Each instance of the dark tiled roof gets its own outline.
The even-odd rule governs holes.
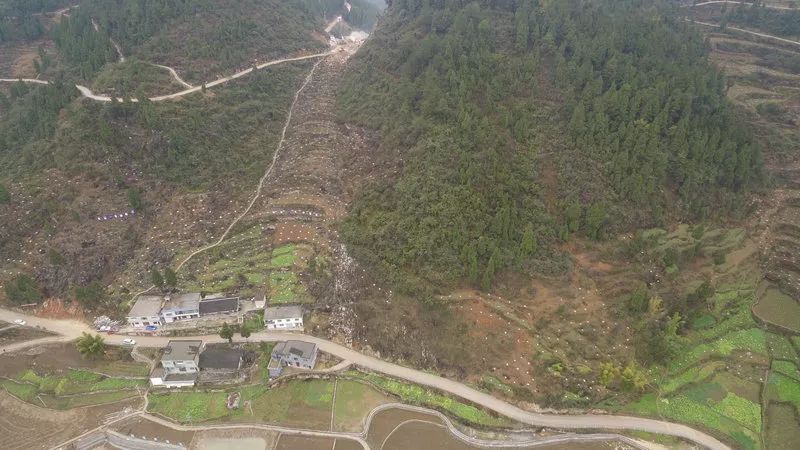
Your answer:
[[[243,351],[239,349],[207,349],[200,354],[199,365],[200,369],[238,369],[243,355]]]
[[[239,297],[231,297],[227,298],[205,299],[200,301],[199,308],[200,315],[207,314],[238,311],[239,307]]]

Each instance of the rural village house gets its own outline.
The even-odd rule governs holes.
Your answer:
[[[197,377],[199,357],[203,346],[203,342],[199,340],[171,340],[165,348],[164,353],[161,359],[161,367],[154,369],[150,376],[152,386],[180,387],[187,386],[193,386]]]
[[[269,330],[280,329],[304,329],[302,306],[294,305],[296,306],[284,306],[266,307],[264,310],[264,316],[265,328]]]
[[[200,293],[186,293],[166,297],[164,305],[161,310],[161,316],[166,324],[178,320],[182,320],[196,318],[200,317],[199,306],[201,299]]]
[[[127,321],[133,328],[143,328],[149,326],[157,326],[181,320],[194,319],[204,316],[219,314],[228,314],[238,312],[241,306],[239,297],[233,297],[213,296],[204,298],[198,293],[185,293],[165,297],[148,295],[139,296],[127,316]]]
[[[160,314],[161,310],[162,300],[161,296],[139,296],[127,316],[127,320],[130,325],[136,328],[142,328],[149,326],[161,325],[161,318]]]
[[[209,297],[202,299],[199,303],[199,312],[200,316],[204,316],[208,315],[230,313],[239,311],[240,305],[239,297],[230,297],[208,298]]]
[[[268,369],[270,377],[276,377],[280,375],[284,367],[287,366],[311,370],[315,366],[318,350],[316,344],[302,341],[292,340],[278,343],[274,348],[271,354],[271,358],[268,365]]]

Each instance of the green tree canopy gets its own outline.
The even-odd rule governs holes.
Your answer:
[[[82,356],[87,358],[96,359],[103,356],[105,352],[105,343],[103,337],[98,334],[93,335],[85,332],[76,340],[76,347]]]

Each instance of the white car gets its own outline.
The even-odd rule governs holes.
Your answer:
[[[135,346],[136,342],[135,340],[130,338],[125,338],[127,339],[123,339],[122,344],[128,346]]]
[[[26,325],[27,322],[25,320],[19,319],[17,319],[13,321],[15,324],[23,326]]]

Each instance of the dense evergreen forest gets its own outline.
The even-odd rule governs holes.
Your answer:
[[[0,0],[0,43],[21,40],[29,40],[38,38],[43,34],[45,30],[39,18],[35,14],[54,11],[71,3],[69,0]]]
[[[339,98],[342,117],[382,130],[384,149],[398,151],[405,165],[399,180],[375,185],[356,202],[344,229],[345,237],[367,257],[394,271],[444,280],[465,278],[487,289],[501,268],[559,271],[564,265],[553,248],[575,231],[599,240],[609,231],[659,224],[673,216],[700,218],[740,208],[741,193],[760,180],[760,151],[725,100],[726,80],[708,61],[705,41],[680,19],[673,3],[636,0],[455,2],[394,0],[373,37],[357,56]]]
[[[759,5],[749,6],[742,5],[727,10],[722,20],[726,23],[740,24],[749,27],[755,28],[766,33],[782,36],[800,36],[800,10],[784,10],[770,9]]]

